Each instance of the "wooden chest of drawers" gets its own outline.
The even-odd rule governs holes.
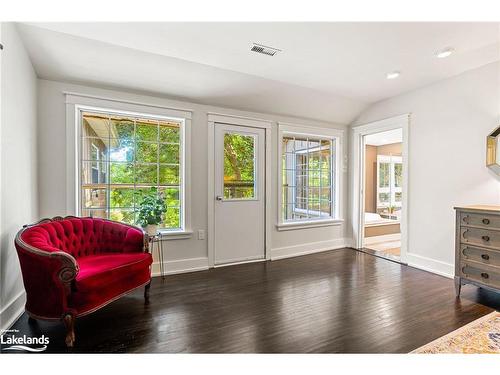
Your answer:
[[[475,206],[455,207],[456,213],[456,244],[455,267],[455,287],[457,296],[459,296],[462,284],[473,284],[477,286],[500,291],[500,206]]]

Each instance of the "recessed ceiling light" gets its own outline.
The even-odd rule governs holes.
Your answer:
[[[387,79],[395,79],[399,77],[401,73],[402,72],[396,71],[394,71],[389,73],[386,76]]]
[[[452,53],[453,55],[454,49],[450,47],[449,47],[437,52],[436,55],[437,58],[444,58],[449,57]]]

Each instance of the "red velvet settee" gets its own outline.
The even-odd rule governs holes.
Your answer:
[[[66,345],[72,347],[75,341],[74,324],[76,318],[93,312],[134,289],[145,286],[144,297],[148,302],[152,259],[149,252],[147,235],[139,228],[125,224],[97,218],[57,217],[52,219],[45,219],[35,224],[24,227],[15,237],[15,244],[20,262],[24,284],[27,295],[26,310],[31,319],[54,320],[62,320],[66,327]]]

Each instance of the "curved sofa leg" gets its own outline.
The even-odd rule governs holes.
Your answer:
[[[74,346],[75,338],[74,326],[75,324],[75,318],[73,314],[69,313],[68,313],[64,315],[63,320],[64,323],[66,328],[66,335],[65,342],[67,347],[70,348]]]
[[[150,289],[151,285],[151,281],[148,281],[150,282],[145,285],[144,294],[145,303],[147,304],[149,303]]]

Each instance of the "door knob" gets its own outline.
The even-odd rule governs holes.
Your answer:
[[[222,196],[216,196],[215,200],[216,199],[218,201],[222,201],[223,197],[222,199]]]

